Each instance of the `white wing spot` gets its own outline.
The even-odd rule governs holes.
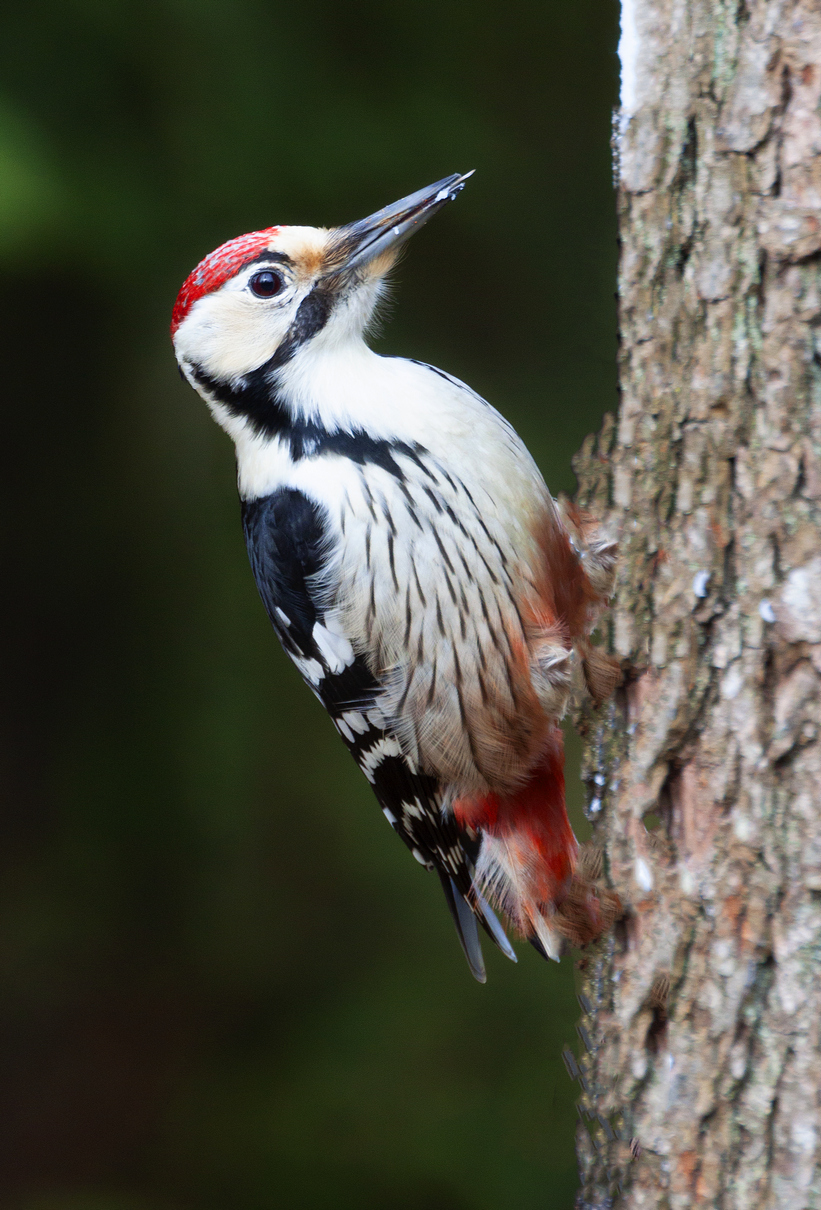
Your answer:
[[[371,783],[375,783],[375,771],[384,760],[390,757],[401,755],[401,749],[398,740],[392,737],[381,737],[373,747],[359,757],[360,766],[365,775]]]
[[[392,827],[396,825],[397,821],[396,817],[392,811],[387,807],[383,807],[383,813],[385,817],[388,821]]]
[[[338,732],[347,740],[347,742],[352,744],[356,741],[353,732],[345,720],[344,717],[333,720]]]
[[[286,627],[290,627],[291,621],[281,608],[277,606],[275,611],[279,618]]]
[[[412,853],[415,859],[423,866],[427,866],[427,860],[417,848],[412,849]]]
[[[296,666],[305,678],[316,686],[325,676],[325,671],[320,663],[315,659],[293,654],[290,656]]]
[[[318,622],[313,626],[312,637],[331,674],[338,674],[355,661],[355,655],[350,642],[345,635],[329,629],[327,625]]]
[[[348,711],[343,714],[342,718],[351,731],[359,735],[364,734],[368,731],[369,727],[368,723],[362,713],[355,711]]]

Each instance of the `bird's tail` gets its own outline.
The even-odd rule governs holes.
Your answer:
[[[506,796],[492,793],[475,800],[456,800],[453,813],[461,825],[481,832],[482,842],[476,866],[476,883],[482,895],[504,912],[516,929],[548,957],[559,958],[563,936],[580,945],[590,941],[607,927],[602,907],[591,881],[576,870],[579,847],[566,814],[564,788],[564,759],[561,729],[553,725],[540,760],[524,784]]]
[[[439,874],[445,896],[454,921],[459,939],[473,976],[481,983],[486,982],[486,973],[478,929],[480,924],[501,951],[513,962],[517,961],[516,954],[495,914],[484,898],[474,890],[466,898],[447,873],[440,870]]]

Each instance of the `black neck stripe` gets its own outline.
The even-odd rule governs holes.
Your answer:
[[[237,386],[214,379],[196,364],[190,367],[193,378],[213,400],[225,406],[232,415],[247,419],[256,433],[281,440],[287,446],[294,461],[326,455],[341,455],[362,466],[366,464],[380,466],[402,483],[405,475],[395,456],[401,455],[414,461],[425,475],[431,477],[431,472],[422,457],[429,452],[421,445],[375,437],[362,429],[330,431],[314,422],[296,419],[288,406],[278,381],[277,371],[294,357],[297,350],[326,326],[330,314],[333,296],[316,285],[303,301],[285,338],[273,356],[264,364],[243,377]],[[265,253],[259,259],[277,255]]]
[[[235,416],[247,418],[257,432],[272,436],[280,435],[289,426],[290,418],[281,398],[276,379],[276,371],[291,360],[299,348],[325,327],[331,313],[332,297],[327,291],[315,286],[300,304],[290,329],[272,357],[261,366],[245,375],[237,386],[210,377],[201,367],[191,364],[191,372],[197,383]]]
[[[249,419],[257,432],[282,441],[294,462],[326,455],[340,455],[362,466],[367,464],[379,466],[401,482],[405,481],[405,475],[395,456],[401,455],[414,461],[426,476],[432,475],[423,458],[429,452],[420,444],[375,437],[360,429],[330,431],[314,422],[295,419],[272,384],[265,383],[260,395],[249,395],[248,387],[230,388],[212,379],[197,367],[193,367],[192,372],[195,379],[214,399],[230,409],[232,413]],[[265,406],[253,411],[250,406],[258,402]]]
[[[379,466],[401,483],[406,477],[401,465],[396,461],[398,455],[414,461],[426,474],[430,474],[422,459],[429,452],[420,444],[375,437],[361,429],[329,431],[311,422],[298,422],[292,424],[287,432],[280,434],[281,438],[288,443],[290,455],[294,461],[331,455],[341,456],[361,466],[368,465]]]

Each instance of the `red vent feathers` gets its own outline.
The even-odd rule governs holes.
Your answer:
[[[574,867],[577,845],[565,810],[564,755],[561,729],[555,725],[550,728],[541,758],[532,769],[525,783],[508,795],[491,793],[473,800],[456,799],[453,804],[453,815],[462,826],[476,828],[520,851],[528,892],[535,902],[553,906],[561,902],[567,892]]]
[[[172,337],[197,300],[219,288],[245,264],[252,260],[269,245],[281,228],[276,226],[234,238],[223,244],[203,259],[186,279],[178,294],[172,315],[171,331]]]

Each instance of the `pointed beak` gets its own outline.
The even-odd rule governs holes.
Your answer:
[[[325,276],[357,269],[387,251],[398,247],[461,191],[469,177],[473,175],[472,171],[462,175],[453,174],[394,203],[361,220],[335,229]]]

